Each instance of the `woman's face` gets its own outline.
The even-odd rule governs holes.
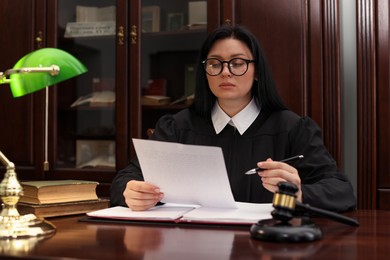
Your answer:
[[[251,90],[253,82],[255,79],[255,67],[253,62],[248,64],[248,69],[246,73],[240,76],[233,75],[228,68],[228,64],[224,63],[222,72],[216,76],[211,76],[207,74],[207,78],[210,89],[217,98],[220,105],[224,104],[229,105],[235,104],[244,107],[251,101]],[[234,58],[240,58],[250,60],[254,59],[251,52],[247,46],[242,42],[236,39],[230,38],[216,41],[209,52],[207,58],[216,58],[222,61],[229,61]]]

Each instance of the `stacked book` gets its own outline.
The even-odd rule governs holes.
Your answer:
[[[98,198],[96,192],[96,188],[99,183],[94,181],[74,180],[51,180],[47,181],[35,181],[21,182],[23,189],[23,196],[21,197],[17,206],[18,210],[21,215],[32,213],[39,217],[48,217],[81,214],[109,207],[109,200],[107,199]]]

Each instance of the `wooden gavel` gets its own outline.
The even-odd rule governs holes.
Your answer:
[[[311,205],[301,203],[296,201],[296,193],[298,189],[296,185],[288,182],[280,182],[278,185],[279,190],[274,194],[273,202],[273,206],[275,209],[271,212],[272,218],[282,221],[287,222],[293,218],[293,214],[296,209],[306,211],[310,213],[314,213],[318,215],[323,216],[342,223],[353,226],[359,226],[359,224],[356,220],[342,215],[337,213],[333,212],[310,206]]]

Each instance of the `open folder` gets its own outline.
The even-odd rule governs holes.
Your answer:
[[[185,222],[230,223],[252,224],[260,219],[271,218],[272,204],[260,204],[235,202],[230,186],[221,147],[204,146],[138,139],[132,139],[145,181],[153,184],[159,187],[164,196],[161,202],[166,203],[162,206],[158,206],[146,211],[136,211],[123,207],[110,208],[89,213],[88,216],[94,217],[141,220],[151,220]]]
[[[246,225],[253,224],[262,219],[267,219],[271,218],[272,204],[259,204],[236,202],[237,208],[220,208],[204,207],[197,205],[192,205],[172,204],[168,203],[164,205],[154,207],[145,211],[134,211],[126,207],[119,206],[100,210],[88,213],[86,214],[90,217],[110,219],[127,220],[147,221],[176,222],[176,223],[185,222],[211,224],[233,224]]]

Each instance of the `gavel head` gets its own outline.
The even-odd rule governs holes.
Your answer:
[[[298,189],[296,185],[288,182],[282,182],[278,183],[279,190],[274,194],[273,201],[273,206],[275,209],[271,212],[272,218],[282,221],[287,222],[293,218],[293,213],[295,209],[296,201],[296,193]]]

